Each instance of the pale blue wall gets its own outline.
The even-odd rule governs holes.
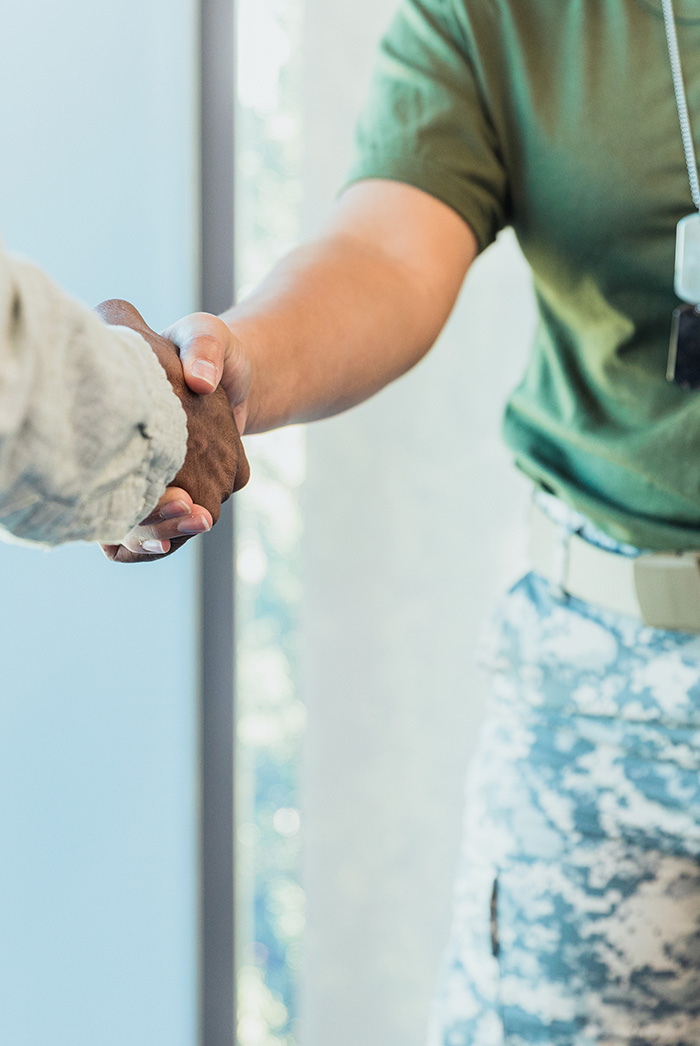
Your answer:
[[[119,569],[90,547],[65,549],[50,554],[0,546],[0,1045],[10,1046],[192,1046],[196,1040],[196,558],[191,548],[158,565]],[[37,260],[69,290],[91,304],[110,296],[131,297],[156,328],[191,308],[196,302],[196,45],[194,0],[0,0],[0,232],[7,246]]]

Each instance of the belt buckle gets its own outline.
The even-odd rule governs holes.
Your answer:
[[[653,628],[680,631],[700,632],[700,553],[678,553],[639,555],[634,562],[634,582],[642,620],[644,624]]]

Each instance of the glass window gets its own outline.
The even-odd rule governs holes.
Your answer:
[[[247,450],[252,469],[252,481],[237,502],[238,601],[237,606],[237,943],[240,1046],[299,1046],[299,984],[305,917],[300,872],[299,762],[306,714],[299,690],[300,514],[300,492],[305,466],[304,435],[298,427],[248,439]],[[237,274],[239,300],[299,238],[301,181],[301,45],[302,0],[238,0],[238,99],[236,153]]]

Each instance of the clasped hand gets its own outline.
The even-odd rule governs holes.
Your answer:
[[[181,469],[153,512],[118,545],[102,546],[108,558],[121,563],[144,562],[170,554],[180,547],[193,535],[204,532],[217,522],[223,502],[248,482],[250,470],[227,394],[217,381],[204,379],[191,372],[186,375],[175,343],[149,328],[133,304],[119,300],[109,300],[95,309],[106,323],[130,327],[143,336],[155,353],[187,415],[188,439],[186,457]]]

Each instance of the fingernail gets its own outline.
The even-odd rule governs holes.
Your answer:
[[[147,540],[141,543],[142,548],[146,553],[162,554],[166,551],[163,542],[158,540]]]
[[[196,517],[190,520],[186,520],[179,524],[177,528],[180,533],[194,534],[209,531],[211,527],[207,519],[203,517]]]
[[[182,500],[177,500],[166,503],[161,509],[160,514],[161,518],[168,519],[190,515],[192,510],[190,506]]]
[[[191,367],[191,371],[192,375],[202,379],[214,389],[217,387],[217,370],[215,365],[209,361],[201,359],[196,359]]]

